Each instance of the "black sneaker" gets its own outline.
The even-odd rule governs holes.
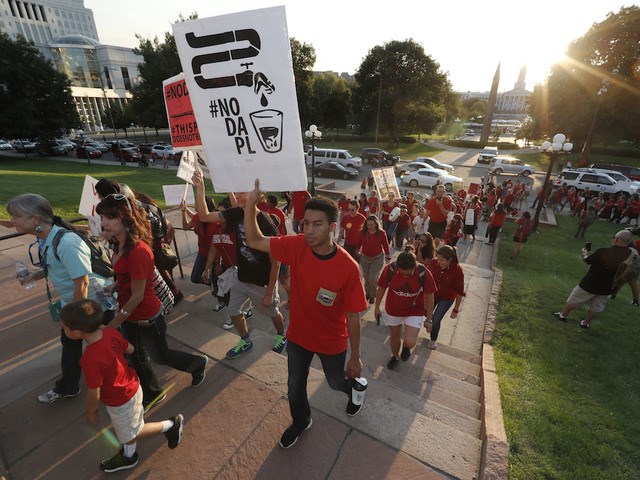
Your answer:
[[[293,446],[297,441],[301,433],[311,428],[313,421],[310,417],[309,422],[302,432],[293,425],[292,425],[284,432],[280,439],[279,444],[283,449],[287,449]]]
[[[402,361],[407,361],[411,354],[411,350],[409,348],[405,347],[403,347],[400,357]]]
[[[143,403],[144,413],[146,413],[152,408],[160,403],[166,399],[166,394],[162,393],[162,394],[154,399],[149,401],[143,400]]]
[[[181,441],[183,430],[184,423],[184,419],[183,415],[179,414],[177,416],[170,418],[173,420],[174,424],[169,430],[164,433],[168,441],[168,447],[171,449],[175,449]]]
[[[558,320],[564,323],[568,322],[567,321],[567,318],[563,316],[561,312],[555,312],[554,315]]]
[[[586,324],[584,320],[580,322],[579,326],[583,329],[588,329],[590,328],[590,324],[587,323]]]
[[[131,458],[125,457],[124,454],[124,449],[120,449],[119,452],[109,459],[102,461],[100,465],[100,470],[109,473],[116,472],[122,470],[134,468],[138,463],[138,456],[136,451]]]
[[[206,367],[208,363],[208,356],[204,355],[200,355],[204,360],[204,364],[202,368],[192,374],[192,387],[198,387],[204,381],[206,374]]]
[[[395,368],[399,362],[398,359],[393,356],[391,358],[386,365],[387,369],[391,370],[395,369]]]

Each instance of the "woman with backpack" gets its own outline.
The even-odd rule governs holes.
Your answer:
[[[434,296],[434,306],[432,318],[432,322],[426,322],[425,327],[430,334],[430,341],[428,345],[428,349],[437,349],[437,344],[438,336],[442,320],[453,304],[453,308],[450,318],[455,319],[459,313],[461,302],[464,295],[464,274],[462,269],[459,264],[456,249],[449,245],[445,245],[438,248],[436,257],[428,264],[428,269],[434,279],[437,290]]]
[[[145,211],[123,194],[107,195],[96,207],[96,213],[100,215],[104,234],[111,240],[114,250],[112,261],[117,281],[115,285],[118,295],[119,310],[108,326],[114,328],[121,327],[126,338],[134,347],[134,352],[131,356],[132,365],[138,374],[143,391],[143,405],[147,407],[162,400],[165,396],[150,362],[150,356],[156,362],[191,374],[193,387],[199,386],[205,378],[205,368],[208,361],[208,357],[170,349],[167,343],[166,333],[167,329],[164,307],[156,295],[153,284],[156,271],[154,260],[152,235]]]
[[[18,233],[35,235],[40,262],[34,262],[34,266],[44,268],[31,274],[34,280],[45,278],[51,283],[60,297],[62,307],[69,303],[88,298],[99,301],[97,288],[111,286],[112,279],[93,273],[91,251],[87,245],[78,235],[69,233],[60,235],[71,226],[54,215],[52,205],[43,197],[37,194],[28,193],[15,196],[7,203],[6,208]],[[82,340],[68,338],[61,328],[62,357],[61,362],[62,376],[57,380],[53,389],[36,397],[40,403],[51,404],[61,398],[69,398],[77,396],[80,392],[81,367],[79,363],[82,355]],[[104,309],[103,324],[109,323],[113,319],[114,310]],[[57,246],[53,243],[58,238]]]
[[[392,356],[387,365],[388,369],[393,370],[400,360],[407,361],[411,354],[411,350],[415,345],[421,327],[431,323],[436,288],[433,277],[425,267],[418,262],[411,246],[407,246],[406,250],[400,253],[396,261],[386,266],[380,276],[376,293],[374,315],[379,322],[381,318],[389,328],[390,336],[390,344]],[[381,300],[388,289],[383,313],[380,308]],[[402,331],[404,324],[404,335]]]
[[[533,221],[529,212],[525,210],[520,218],[516,220],[516,229],[514,233],[513,241],[516,242],[511,258],[514,259],[520,254],[522,250],[523,244],[527,242],[528,238],[532,231],[533,227]]]

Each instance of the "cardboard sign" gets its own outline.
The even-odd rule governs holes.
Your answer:
[[[200,149],[193,150],[184,151],[178,168],[177,175],[180,178],[191,184],[193,175],[196,170],[200,170],[205,178],[211,178],[208,166],[204,157],[204,152]]]
[[[102,232],[101,225],[101,221],[100,216],[95,214],[95,207],[100,203],[100,199],[95,189],[95,186],[98,180],[86,174],[82,192],[78,212],[87,218],[89,229],[92,235],[98,235]]]
[[[181,184],[177,185],[162,185],[166,205],[169,206],[176,205],[180,205],[184,198],[187,204],[195,205],[195,199],[192,185],[188,184]]]
[[[201,146],[202,144],[198,127],[191,103],[187,86],[184,77],[182,73],[163,81],[163,92],[171,136],[171,142],[174,148]]]
[[[213,184],[217,192],[252,191],[255,178],[260,178],[261,186],[265,191],[295,191],[307,188],[307,181],[289,41],[284,7],[275,7],[177,23],[172,28],[200,133]]]
[[[400,199],[400,193],[394,171],[392,167],[386,167],[384,168],[372,169],[372,172],[378,195],[381,200],[385,199],[390,191],[393,191],[396,199]]]

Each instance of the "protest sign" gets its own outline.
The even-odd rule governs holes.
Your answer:
[[[101,223],[100,216],[95,214],[95,208],[101,201],[95,189],[95,186],[98,180],[86,174],[82,192],[78,212],[82,215],[86,217],[88,221],[88,225],[92,235],[99,235],[101,232]]]
[[[187,204],[195,205],[195,199],[192,185],[188,184],[181,184],[177,185],[162,185],[166,205],[169,206],[176,205],[180,205],[184,198]],[[186,196],[184,195],[186,190]]]
[[[172,145],[174,149],[188,147],[201,146],[202,144],[196,120],[185,81],[184,74],[182,73],[163,81],[163,93],[167,113]]]
[[[400,193],[394,171],[392,167],[386,167],[384,168],[372,169],[372,173],[379,196],[382,199],[386,198],[389,192],[393,191],[396,198],[400,198]]]
[[[204,178],[211,178],[208,166],[204,158],[204,152],[200,149],[195,149],[193,150],[185,150],[182,155],[178,169],[177,176],[189,183],[192,183],[192,177],[194,172],[199,169],[202,173]]]
[[[263,189],[272,191],[303,190],[307,187],[301,132],[284,7],[274,7],[221,16],[174,23],[173,30],[191,101],[197,121],[206,159],[215,190],[220,192],[253,190],[254,179],[259,178]]]

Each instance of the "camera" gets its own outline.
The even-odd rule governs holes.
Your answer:
[[[590,252],[592,248],[592,243],[590,242],[586,242],[584,247],[587,252]]]

